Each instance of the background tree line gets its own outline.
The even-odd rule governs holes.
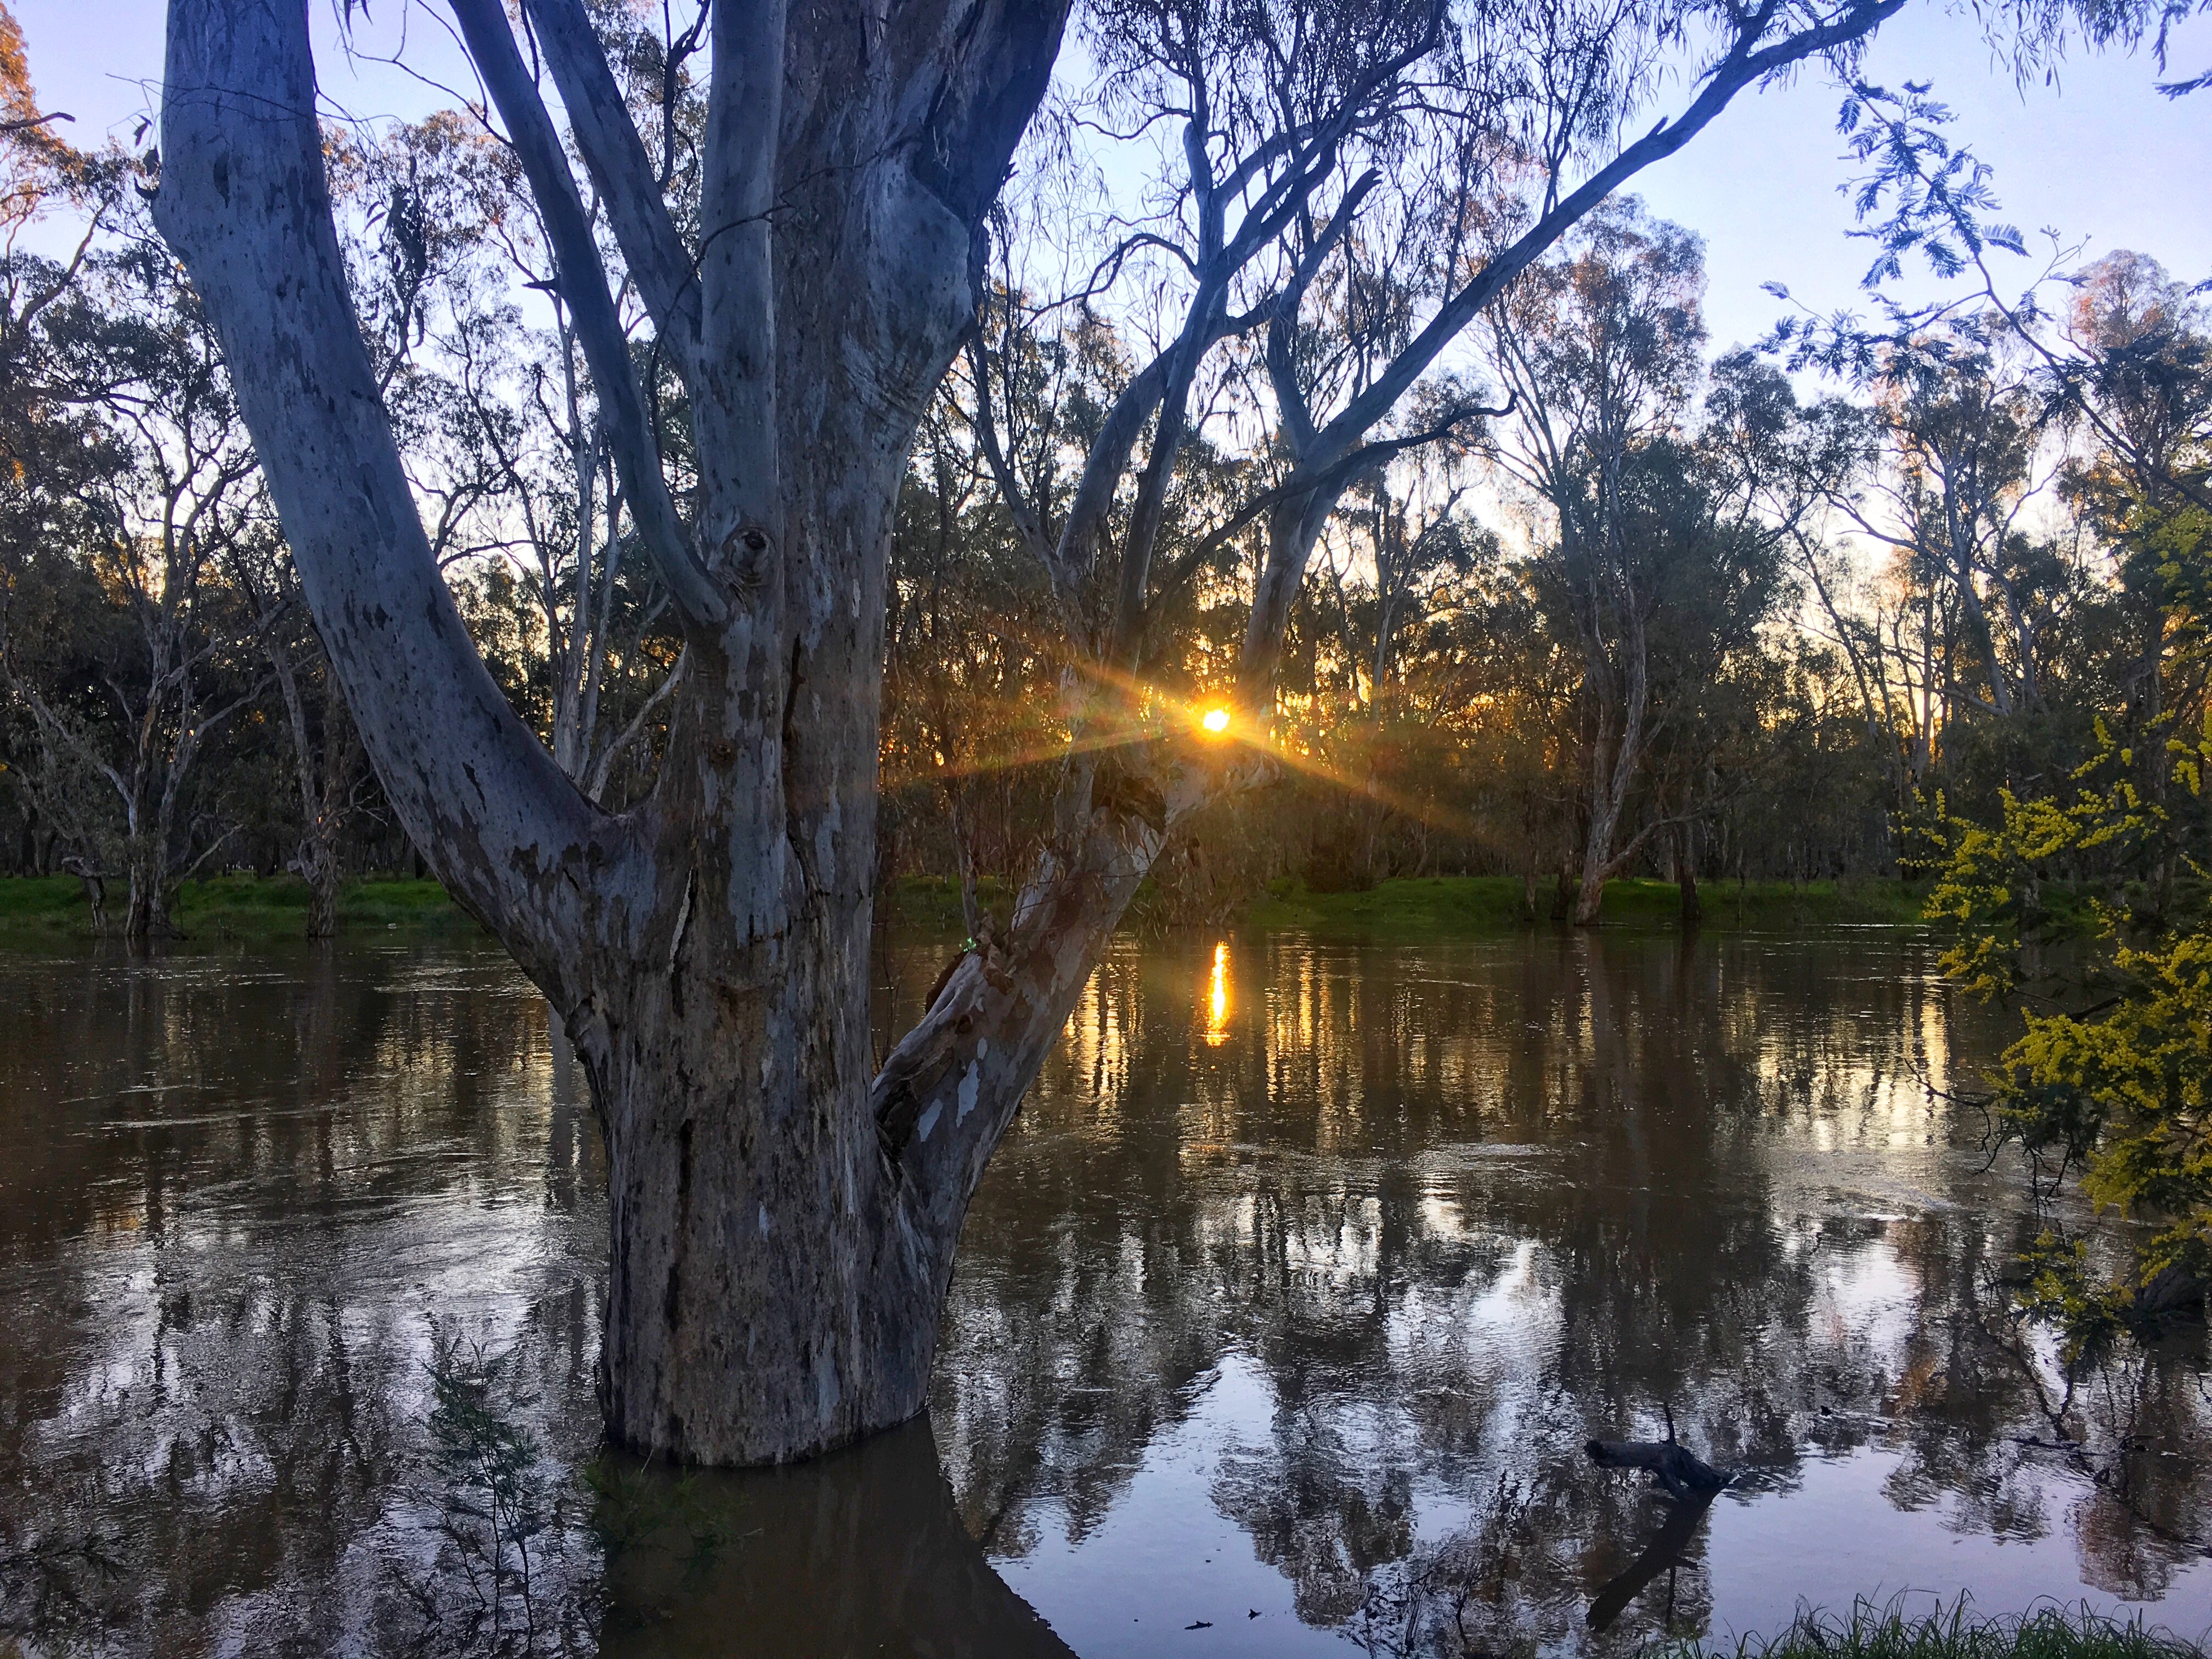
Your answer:
[[[1694,917],[1698,878],[1927,878],[1943,860],[1952,818],[1978,821],[2097,752],[2099,723],[2174,719],[2174,688],[2160,676],[2160,580],[2142,547],[2137,447],[2167,469],[2193,465],[2212,412],[2203,305],[2148,257],[2122,251],[2057,275],[2063,303],[2028,317],[1984,301],[1850,331],[1848,353],[1784,326],[1755,349],[1711,349],[1698,240],[1626,199],[1607,204],[1492,307],[1450,382],[1406,418],[1421,434],[1462,391],[1505,411],[1381,457],[1355,477],[1322,533],[1313,575],[1295,600],[1272,728],[1283,764],[1268,788],[1212,806],[1161,878],[1187,915],[1221,909],[1284,874],[1334,890],[1402,874],[1507,874],[1523,879],[1529,913],[1594,921],[1607,881],[1626,874],[1675,878]],[[1131,369],[1112,322],[1004,287],[918,447],[896,542],[885,760],[899,868],[1012,875],[1048,815],[1062,728],[1044,690],[1073,670],[1053,648],[1053,597],[993,480],[994,465],[1019,471],[1033,499],[1063,504],[1083,446]],[[1168,555],[1189,579],[1158,619],[1143,695],[1188,711],[1227,701],[1261,557],[1257,526],[1207,528],[1269,463],[1190,445],[1177,464]]]
[[[312,889],[311,933],[333,930],[338,884],[346,875],[423,871],[391,817],[323,653],[206,319],[177,259],[147,223],[143,198],[156,155],[72,150],[35,102],[17,26],[0,8],[0,69],[9,252],[0,260],[0,872],[82,873],[123,896],[115,921],[132,938],[165,933],[174,885],[195,873],[235,867],[301,875]],[[679,651],[659,593],[636,567],[592,387],[520,173],[507,149],[457,112],[370,133],[335,125],[328,134],[332,183],[347,210],[349,273],[438,557],[495,679],[592,798],[618,805],[651,775],[654,726]],[[25,250],[18,234],[40,220],[82,236],[66,258]],[[635,85],[658,76],[650,33],[631,39]]]

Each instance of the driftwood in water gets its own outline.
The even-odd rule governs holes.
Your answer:
[[[1671,1439],[1664,1442],[1631,1442],[1607,1441],[1592,1438],[1584,1448],[1594,1462],[1603,1468],[1645,1469],[1679,1501],[1687,1504],[1709,1497],[1728,1485],[1732,1476],[1717,1471]]]

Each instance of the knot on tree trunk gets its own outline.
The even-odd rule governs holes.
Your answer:
[[[1601,1468],[1644,1469],[1678,1501],[1688,1503],[1707,1498],[1729,1484],[1734,1475],[1716,1469],[1671,1439],[1664,1442],[1620,1442],[1591,1438],[1584,1449],[1593,1462]]]
[[[1091,794],[1092,811],[1101,817],[1127,819],[1143,825],[1157,836],[1165,834],[1168,811],[1165,796],[1158,781],[1144,771],[1124,763],[1109,753],[1101,758],[1094,775]]]

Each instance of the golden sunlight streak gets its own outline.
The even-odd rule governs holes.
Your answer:
[[[1214,947],[1208,995],[1206,1039],[1209,1045],[1218,1045],[1225,1041],[1228,1035],[1228,1016],[1230,1006],[1229,965],[1229,946],[1225,941],[1218,941]]]

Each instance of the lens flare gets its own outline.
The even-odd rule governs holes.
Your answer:
[[[1230,711],[1225,708],[1215,708],[1207,711],[1202,718],[1201,724],[1204,729],[1210,733],[1218,735],[1225,732],[1231,722]]]

